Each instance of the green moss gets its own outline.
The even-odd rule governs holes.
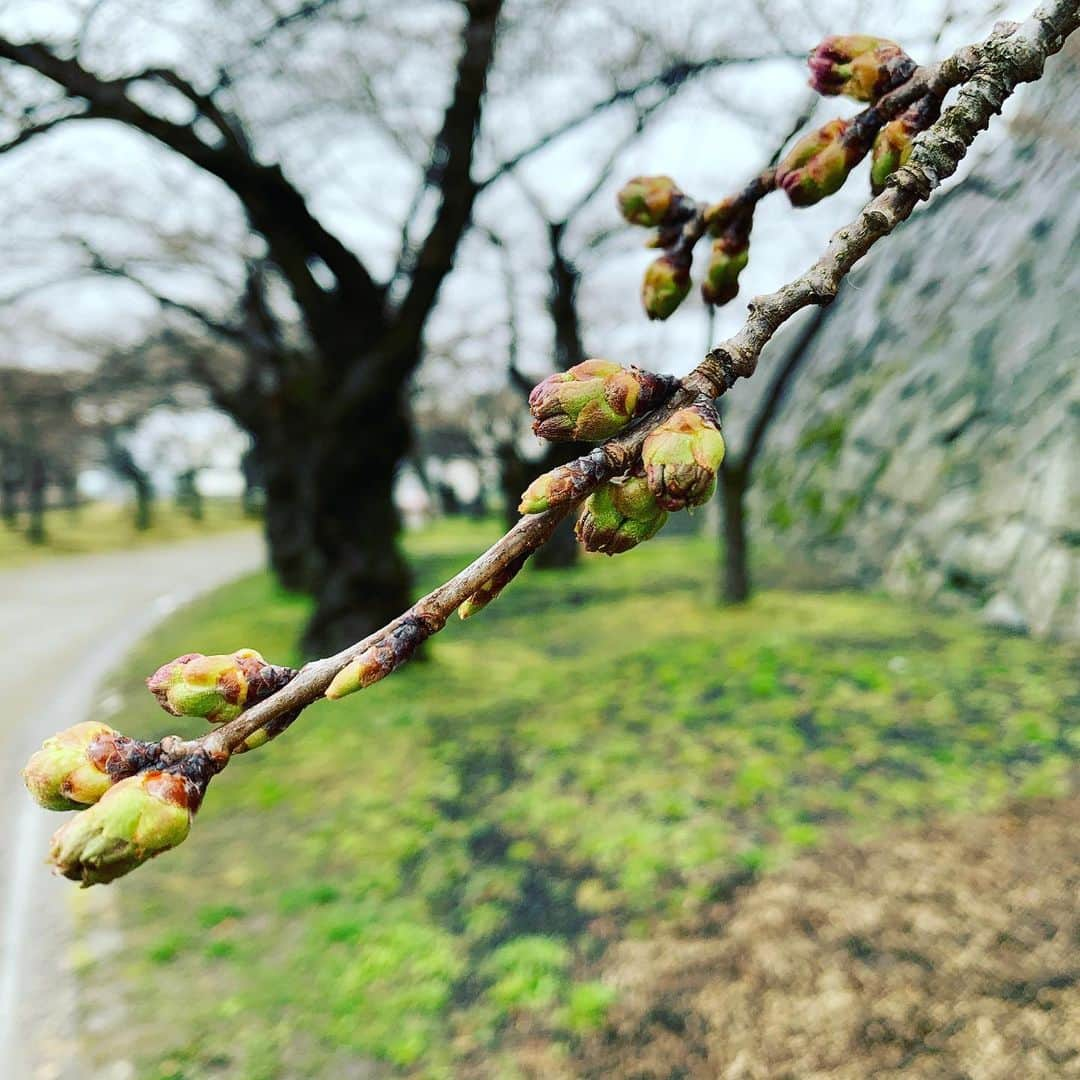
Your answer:
[[[814,450],[821,451],[827,463],[832,463],[838,457],[843,445],[847,423],[847,413],[838,412],[825,417],[817,423],[805,429],[799,438],[798,449],[803,452]]]
[[[345,1073],[350,1062],[374,1059],[417,1076],[457,1076],[464,1058],[499,1061],[507,1034],[523,1024],[565,1042],[603,1023],[614,991],[594,981],[590,965],[613,934],[651,934],[657,921],[682,916],[842,829],[859,835],[938,814],[984,810],[1019,792],[1035,796],[1062,791],[1080,739],[1075,683],[1076,650],[983,631],[962,618],[926,613],[877,597],[766,592],[741,609],[711,605],[716,554],[704,538],[659,539],[615,559],[589,558],[564,573],[526,571],[495,604],[467,623],[454,622],[431,644],[425,660],[342,702],[317,704],[271,748],[240,757],[212,786],[188,842],[131,876],[114,893],[128,938],[108,973],[132,986],[127,1047],[140,1075],[314,1077]],[[175,729],[140,683],[165,657],[250,646],[287,663],[307,605],[256,574],[180,611],[141,644],[114,680],[127,732],[141,736]],[[456,523],[409,539],[424,586],[450,575],[491,535],[491,525]]]

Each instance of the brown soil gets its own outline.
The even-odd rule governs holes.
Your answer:
[[[897,1076],[981,1080],[1033,1080],[1045,1077],[1080,1077],[1080,799],[1028,806],[988,818],[957,820],[867,845],[843,844],[804,859],[740,892],[697,924],[645,941],[624,941],[610,947],[599,974],[621,992],[607,1028],[581,1046],[572,1074],[581,1077],[759,1080]]]

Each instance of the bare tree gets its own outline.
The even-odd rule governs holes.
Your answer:
[[[305,3],[291,9],[256,2],[233,6],[219,36],[239,45],[214,65],[194,54],[183,65],[130,68],[119,51],[102,45],[100,5],[94,5],[74,39],[55,41],[0,36],[0,68],[16,102],[10,135],[0,150],[12,152],[63,126],[106,121],[139,132],[222,185],[235,198],[258,245],[250,245],[242,294],[225,314],[158,288],[147,267],[90,255],[84,262],[91,271],[135,280],[174,314],[194,319],[237,346],[244,358],[241,374],[230,381],[203,369],[215,401],[252,435],[254,457],[266,495],[266,525],[274,569],[285,584],[314,593],[318,601],[306,635],[310,649],[330,649],[365,633],[408,600],[409,573],[395,541],[400,523],[392,496],[396,470],[410,450],[409,384],[422,357],[424,331],[481,193],[532,155],[603,111],[737,59],[718,53],[672,59],[646,41],[633,44],[637,56],[620,62],[634,76],[530,142],[492,161],[485,175],[476,175],[485,93],[500,28],[503,0],[434,4],[416,34],[456,41],[450,92],[429,140],[415,134],[433,127],[399,104],[380,101],[379,81],[393,76],[398,53],[396,13],[353,4]],[[280,161],[283,142],[258,123],[259,95],[273,96],[275,66],[299,40],[297,28],[309,30],[327,20],[335,32],[334,49],[317,75],[340,97],[338,63],[348,72],[350,108],[335,114],[334,123],[360,110],[389,146],[423,162],[422,176],[401,226],[400,251],[390,271],[380,275],[313,211],[310,198]],[[348,42],[377,23],[376,14],[387,20],[384,52],[360,57]],[[281,108],[273,130],[319,119],[307,101]],[[414,105],[427,116],[436,100],[430,93]],[[387,224],[378,196],[371,196],[375,220]],[[531,18],[550,22],[557,14],[530,11]],[[295,333],[284,310],[297,313]],[[445,59],[446,49],[426,47]]]

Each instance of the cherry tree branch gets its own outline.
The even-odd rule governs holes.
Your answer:
[[[1047,57],[1060,50],[1066,37],[1080,25],[1080,0],[1050,0],[1022,24],[1000,24],[982,44],[966,47],[941,63],[915,73],[888,108],[963,84],[956,102],[916,140],[910,161],[892,176],[885,191],[869,202],[852,222],[833,235],[824,254],[802,275],[771,293],[753,298],[745,324],[730,338],[711,349],[665,404],[587,455],[563,467],[567,481],[563,502],[541,513],[527,515],[478,558],[380,630],[335,655],[309,663],[284,688],[202,738],[186,742],[172,736],[161,743],[166,758],[178,761],[195,757],[224,760],[256,732],[298,712],[324,695],[337,673],[369,650],[376,650],[385,675],[407,660],[421,642],[440,630],[454,611],[495,575],[507,571],[542,546],[560,520],[601,483],[633,466],[646,436],[673,413],[703,397],[716,398],[730,390],[740,378],[752,377],[762,352],[781,326],[806,307],[827,305],[834,299],[844,278],[881,238],[889,234],[955,170],[973,142],[1019,84],[1039,79]]]

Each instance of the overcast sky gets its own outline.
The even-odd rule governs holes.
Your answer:
[[[17,39],[39,35],[66,49],[80,26],[87,26],[81,55],[91,68],[109,74],[169,63],[205,86],[223,63],[236,73],[235,100],[266,160],[280,159],[319,215],[385,279],[393,267],[405,215],[423,165],[423,151],[449,94],[459,11],[450,0],[340,2],[352,21],[312,21],[252,54],[247,45],[267,22],[272,5],[261,0],[67,3],[57,0],[17,0],[0,5],[0,30]],[[592,235],[619,225],[613,195],[623,180],[638,173],[667,172],[695,196],[712,200],[738,188],[761,167],[808,98],[804,54],[824,32],[867,31],[898,39],[923,61],[988,33],[996,17],[1024,17],[1028,5],[954,4],[947,0],[910,0],[889,5],[823,0],[779,0],[764,20],[753,1],[658,3],[654,0],[571,0],[543,5],[511,0],[490,87],[477,171],[481,176],[496,162],[627,81],[662,56],[791,54],[792,58],[734,67],[697,80],[653,117],[644,134],[620,156],[605,187],[574,223],[567,247],[576,255]],[[162,292],[225,311],[239,286],[240,254],[253,246],[235,199],[218,184],[141,135],[98,121],[65,126],[0,159],[0,298],[33,283],[63,279],[0,309],[1,362],[54,366],[87,362],[85,345],[105,337],[135,342],[158,312],[137,288],[90,276],[67,280],[83,236],[118,258],[139,257]],[[638,306],[639,278],[649,259],[640,230],[624,228],[599,250],[580,257],[588,351],[673,372],[691,367],[706,345],[705,310],[695,294],[667,324],[648,324]],[[774,288],[803,269],[868,197],[865,163],[836,197],[799,212],[775,195],[759,208],[741,297],[717,314],[714,341],[734,330],[745,314],[745,297]],[[498,253],[477,229],[463,246],[457,269],[444,287],[427,339],[434,347],[452,340],[477,386],[492,381],[505,366],[507,299]],[[508,178],[487,191],[475,209],[478,225],[497,230],[511,244],[525,368],[541,374],[550,369],[550,327],[544,313],[547,254],[541,222],[519,182]],[[520,179],[555,217],[571,205],[633,123],[626,108],[609,110],[522,167]],[[816,122],[857,111],[855,103],[830,98],[819,102]],[[160,267],[161,235],[185,249],[183,264]],[[384,122],[373,122],[356,95],[369,82]],[[648,46],[635,45],[635,26],[651,33]]]

